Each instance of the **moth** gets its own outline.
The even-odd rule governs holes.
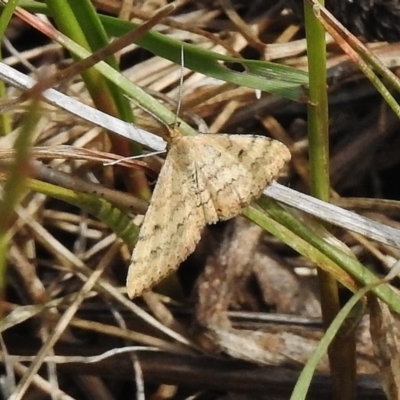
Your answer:
[[[291,155],[287,147],[278,141],[263,136],[222,134],[200,134],[193,136],[184,136],[177,130],[171,130],[167,156],[160,173],[132,255],[127,278],[127,294],[132,298],[151,288],[179,266],[194,250],[200,239],[203,227],[221,220],[227,220],[236,216],[255,199],[260,196],[264,188],[277,177],[284,166],[289,162]]]

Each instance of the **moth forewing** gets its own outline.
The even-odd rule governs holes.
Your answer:
[[[290,159],[290,152],[281,142],[261,136],[218,134],[201,134],[194,136],[181,136],[175,129],[169,144],[169,151],[161,171],[132,256],[128,273],[127,284],[128,296],[134,297],[149,289],[170,273],[176,270],[181,262],[193,252],[200,239],[202,229],[208,224],[232,218],[237,215],[253,200],[261,195],[263,189],[278,176],[281,170]]]

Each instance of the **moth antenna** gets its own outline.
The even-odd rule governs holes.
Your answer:
[[[178,96],[178,100],[175,118],[174,126],[176,129],[177,125],[177,122],[179,115],[181,107],[182,102],[183,88],[184,65],[184,51],[183,44],[181,44],[180,58],[181,64],[180,74],[179,87]]]
[[[169,138],[163,137],[168,143],[173,140],[177,137],[182,136],[178,130],[179,122],[178,122],[182,101],[183,88],[184,70],[184,49],[183,44],[181,44],[180,53],[180,59],[181,63],[180,68],[180,73],[178,93],[178,98],[174,120],[173,124],[168,124],[153,113],[150,110],[146,109],[142,106],[134,101],[135,104],[140,108],[150,115],[156,120],[167,128],[169,133]],[[124,94],[129,100],[133,101],[130,97]]]
[[[123,94],[123,96],[127,98],[130,101],[136,106],[156,120],[156,121],[165,126],[167,126],[167,125],[164,121],[151,111],[147,109],[140,104],[136,102],[130,97],[126,94]]]
[[[121,162],[131,160],[148,157],[164,153],[167,151],[165,150],[161,150],[159,151],[155,151],[144,154],[141,154],[133,156],[124,157],[117,160],[110,161],[106,162],[103,162],[103,165],[106,166],[110,166],[115,165]]]

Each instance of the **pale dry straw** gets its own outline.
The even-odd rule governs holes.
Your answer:
[[[172,130],[168,154],[161,171],[132,256],[127,279],[127,290],[130,297],[136,297],[150,288],[176,269],[194,250],[200,239],[202,230],[206,225],[235,217],[256,198],[260,196],[264,188],[279,175],[281,170],[291,157],[289,150],[282,143],[262,136],[217,134],[201,134],[194,136],[183,136],[176,130]]]

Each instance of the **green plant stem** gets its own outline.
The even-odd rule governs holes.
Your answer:
[[[10,0],[6,5],[1,14],[0,19],[0,38],[2,38],[11,19],[13,15],[15,9],[18,4],[18,0]],[[6,135],[12,130],[12,126],[11,119],[9,113],[0,113],[0,136]],[[0,98],[4,98],[6,94],[6,90],[4,82],[0,81]],[[0,49],[0,60],[4,59],[3,58],[1,48]]]
[[[270,198],[262,197],[257,203],[259,207],[251,205],[241,213],[247,217],[287,245],[331,274],[346,287],[353,291],[357,290],[358,287],[377,283],[378,278],[364,266],[355,258],[337,247],[329,243],[321,233],[320,229],[316,229],[313,224],[305,223],[294,216],[283,207]],[[383,284],[373,288],[373,293],[390,307],[395,313],[400,314],[400,292],[395,289],[388,284]],[[356,282],[352,281],[349,276],[351,276]]]
[[[5,279],[7,252],[9,240],[9,230],[10,226],[13,222],[15,208],[24,196],[27,186],[27,181],[30,174],[29,158],[33,135],[40,116],[38,102],[33,100],[14,145],[15,152],[15,156],[6,173],[7,179],[3,187],[0,204],[0,295],[1,297],[5,287]]]
[[[333,322],[327,330],[323,338],[311,355],[296,384],[291,397],[290,400],[305,400],[309,386],[310,386],[315,369],[325,353],[330,343],[335,340],[336,337],[341,326],[352,310],[367,293],[370,290],[378,284],[373,284],[360,290],[352,296],[350,300],[346,304],[340,311]]]
[[[88,0],[46,0],[46,3],[55,21],[62,32],[86,49],[93,52],[108,44],[108,38],[101,22],[92,3]],[[132,112],[128,99],[124,96],[122,91],[113,83],[108,81],[94,67],[80,73],[91,96],[96,106],[100,110],[129,122],[133,122],[134,118]],[[135,155],[143,153],[141,145],[129,141],[117,135],[109,135],[113,150],[117,154],[125,156]],[[141,172],[137,172],[127,179],[127,184],[130,189],[144,199],[150,198],[151,194],[145,175]],[[117,70],[117,63],[114,57],[110,56],[106,61],[115,70]]]
[[[284,65],[270,62],[240,59],[207,50],[191,44],[185,43],[154,31],[150,31],[136,41],[137,45],[161,57],[180,65],[181,61],[181,51],[182,45],[184,50],[185,67],[193,71],[231,83],[272,93],[297,101],[306,101],[307,95],[306,87],[308,83],[308,77],[306,72]],[[109,36],[121,36],[138,25],[127,21],[123,21],[114,17],[100,15],[99,18]],[[50,15],[49,10],[45,4],[28,0],[20,0],[20,6],[30,11]],[[157,111],[141,103],[144,108],[149,109],[167,124],[173,124],[174,117],[163,118]],[[226,64],[243,64],[244,71],[238,71],[228,68]],[[79,54],[79,50],[74,48],[72,43],[68,49],[82,58],[89,55],[83,53]],[[64,46],[66,44],[59,42]]]
[[[352,60],[357,64],[360,69],[375,87],[395,114],[400,118],[400,107],[396,99],[381,80],[377,74],[381,75],[385,78],[386,84],[390,84],[395,90],[400,91],[400,81],[394,73],[386,66],[360,41],[344,27],[324,8],[319,7],[313,0],[308,0],[315,5],[313,7],[315,15],[324,26],[327,31]]]
[[[304,6],[309,72],[308,134],[309,144],[311,194],[317,198],[326,201],[330,201],[329,156],[329,140],[328,103],[326,85],[326,54],[325,31],[314,15],[313,7],[305,0]],[[328,352],[334,387],[334,396],[339,400],[350,400],[356,398],[355,374],[355,338],[351,334],[332,342]],[[337,283],[332,277],[320,268],[318,274],[321,297],[321,306],[325,330],[329,327],[341,308]],[[323,0],[319,1],[323,6]]]
[[[59,199],[80,208],[91,214],[103,222],[116,233],[121,240],[123,240],[132,250],[137,239],[139,228],[133,223],[132,218],[103,198],[97,195],[84,193],[33,179],[29,179],[28,184],[30,189],[48,196]]]

